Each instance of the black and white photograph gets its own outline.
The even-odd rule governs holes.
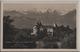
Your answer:
[[[29,4],[23,3],[19,4],[21,3],[16,4],[12,3],[4,3],[3,8],[3,49],[76,49],[76,29],[77,31],[76,26],[76,4],[72,3],[73,4],[64,4],[66,3],[60,4],[49,4],[51,3],[47,4],[48,3],[44,4]]]

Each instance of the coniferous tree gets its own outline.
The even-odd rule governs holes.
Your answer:
[[[11,19],[10,20],[10,16],[4,16],[3,21],[3,41],[4,47],[5,47],[9,46],[8,47],[12,44],[8,44],[8,43],[13,41],[14,39],[14,29],[13,31],[14,27],[13,29],[14,26],[10,24],[14,21]]]

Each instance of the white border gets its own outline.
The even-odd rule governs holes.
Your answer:
[[[80,27],[79,29],[80,24],[78,22],[80,18],[79,17],[80,15],[78,13],[80,12],[77,12],[77,20],[76,21],[78,29],[77,27],[78,31],[77,29],[77,49],[4,49],[2,48],[3,46],[2,47],[3,43],[2,44],[3,40],[2,42],[3,36],[3,25],[1,25],[1,51],[76,51],[80,50],[80,46],[78,46],[80,42],[79,41],[79,36],[80,32],[79,34]],[[6,2],[1,2],[1,24],[3,24],[3,3],[4,3]],[[42,2],[44,3],[42,4],[47,3],[51,2],[49,3],[53,3],[52,2],[51,0],[50,1],[48,0],[49,2],[45,2],[44,0],[44,2],[41,0],[40,2],[40,0],[36,2],[36,4]],[[31,0],[26,2],[29,4],[30,3],[33,3],[35,4],[35,1],[33,2]],[[78,4],[78,2],[75,4],[78,5],[77,7],[78,8],[76,9],[80,11],[78,7],[80,6]],[[59,0],[56,2],[58,3]],[[6,0],[7,3],[8,0]],[[69,1],[67,2],[68,4],[69,2]],[[14,3],[13,1],[12,3]],[[22,3],[21,1],[20,3]],[[19,2],[19,1],[18,0],[18,2]],[[53,2],[54,2],[54,1],[53,0]],[[70,1],[70,2],[71,2],[72,1]],[[75,0],[75,2],[76,2],[76,1]],[[16,1],[16,3],[17,3],[17,2]],[[24,2],[23,1],[23,3],[24,3]],[[60,3],[60,2],[59,1],[59,3]],[[65,3],[65,2],[64,1],[64,3]],[[62,4],[62,3],[61,2],[61,4]],[[5,0],[4,0],[4,1],[5,1]]]
[[[1,2],[1,50],[3,46],[2,47],[3,43],[2,45],[3,39],[2,41],[3,37],[2,39],[3,35],[3,24],[2,26],[3,22],[3,2]]]
[[[77,7],[77,16],[76,21],[77,33],[76,31],[77,35],[77,50],[80,51],[80,0],[79,1]]]
[[[2,26],[3,22],[3,2],[1,2],[1,38],[0,36],[1,40],[1,47],[0,47],[2,51],[2,49],[3,45],[2,47],[3,43],[2,45],[3,39],[2,41],[3,37],[2,39],[3,35],[3,24]]]

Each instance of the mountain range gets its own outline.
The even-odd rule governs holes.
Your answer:
[[[32,28],[34,24],[35,25],[39,20],[40,22],[41,20],[42,24],[49,25],[53,25],[55,23],[59,25],[66,25],[64,26],[68,25],[72,28],[76,27],[76,9],[75,9],[73,10],[72,10],[63,15],[60,14],[59,11],[56,10],[52,11],[47,10],[46,12],[42,12],[32,11],[21,12],[13,10],[14,11],[4,11],[4,16],[10,15],[8,16],[12,17],[10,18],[14,20],[14,22],[12,22],[12,26],[13,25],[17,28]]]

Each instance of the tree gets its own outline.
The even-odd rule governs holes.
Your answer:
[[[14,26],[10,24],[14,21],[11,19],[10,20],[10,16],[4,16],[3,21],[3,41],[4,47],[9,47],[11,45],[7,43],[10,42],[12,42],[14,39],[14,29],[13,31],[14,27],[13,29]]]
[[[10,20],[10,16],[4,16],[3,21],[3,29],[4,37],[4,41],[12,41],[13,28],[13,25],[10,24],[14,21],[11,19]]]
[[[72,49],[76,48],[76,29],[70,29],[68,26],[66,29],[66,34],[64,35],[64,39],[62,41],[62,48],[74,48]]]

